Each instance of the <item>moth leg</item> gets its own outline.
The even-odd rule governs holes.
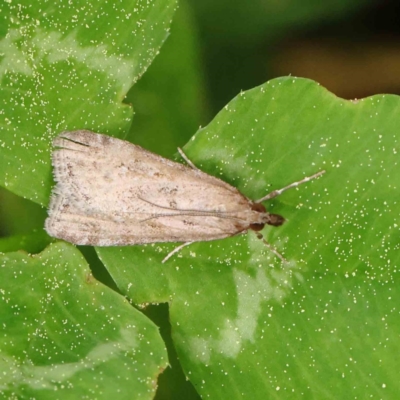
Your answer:
[[[288,189],[296,187],[302,184],[319,177],[319,176],[323,175],[326,171],[323,170],[311,176],[303,178],[302,180],[295,182],[282,188],[278,190],[275,190],[258,200],[254,202],[256,203],[260,203],[264,201],[269,200],[278,196]]]
[[[177,147],[178,151],[181,156],[190,167],[196,170],[201,171],[200,169],[196,167],[193,163],[186,155],[181,148]]]
[[[190,242],[186,242],[180,245],[170,252],[162,261],[162,263],[164,263],[171,257],[176,253],[180,251],[183,248],[195,242],[192,241]]]
[[[282,262],[286,263],[288,262],[272,245],[268,243],[260,233],[256,233],[257,238],[261,240],[268,248],[271,252],[277,256]]]

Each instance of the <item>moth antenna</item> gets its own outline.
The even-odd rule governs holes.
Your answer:
[[[166,213],[164,214],[158,214],[152,215],[152,216],[145,219],[140,220],[140,222],[145,222],[153,219],[167,217],[173,217],[192,216],[205,217],[209,216],[222,219],[233,219],[240,220],[240,218],[233,216],[226,215],[222,215],[216,212],[210,212],[192,211],[194,212],[189,211],[188,212],[184,212],[171,214]]]
[[[190,242],[186,242],[180,245],[170,252],[162,261],[162,263],[164,263],[176,253],[180,251],[183,248],[195,242],[192,241]]]
[[[271,252],[277,256],[282,262],[287,263],[288,263],[287,259],[286,259],[269,243],[265,240],[262,234],[258,233],[256,233],[257,238],[261,240],[268,248]]]
[[[178,151],[181,156],[190,167],[198,171],[202,171],[200,169],[196,167],[192,161],[188,158],[181,148],[177,147]]]
[[[288,189],[296,187],[311,180],[315,179],[322,175],[327,171],[323,170],[311,176],[303,178],[302,180],[295,182],[282,188],[278,190],[275,190],[258,200],[254,202],[256,203],[260,203],[269,200],[278,196]]]
[[[163,213],[155,214],[147,218],[140,221],[140,222],[144,222],[152,219],[165,217],[176,216],[212,216],[217,217],[223,219],[239,219],[236,217],[227,215],[225,214],[235,213],[235,211],[226,212],[222,211],[210,210],[183,209],[175,209],[171,207],[162,206],[138,196],[138,200],[139,199],[147,203],[159,208],[168,210],[175,211],[175,213]]]

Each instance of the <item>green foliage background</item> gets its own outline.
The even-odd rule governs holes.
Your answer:
[[[222,52],[234,49],[244,57],[247,43],[274,38],[286,29],[339,17],[362,5],[363,1],[326,2],[324,10],[311,0],[299,7],[294,1],[265,10],[261,0],[237,11],[226,2],[181,3],[171,28],[172,34],[153,63],[154,58],[164,41],[177,4],[173,0],[127,1],[117,5],[99,1],[96,6],[75,0],[72,5],[60,0],[53,4],[21,2],[18,8],[12,2],[1,5],[1,96],[4,100],[0,130],[0,167],[1,195],[0,284],[1,293],[0,392],[4,398],[53,398],[56,389],[58,398],[106,398],[118,394],[119,398],[154,398],[159,373],[171,364],[159,377],[158,399],[223,398],[316,398],[397,398],[400,321],[396,286],[399,260],[398,137],[400,103],[397,96],[379,95],[355,102],[339,99],[313,81],[291,77],[275,79],[237,95],[210,121],[212,114],[227,103],[233,75],[243,75],[243,87],[251,87],[253,73],[241,63],[229,73],[205,74],[213,62],[201,53],[201,43],[210,35]],[[163,266],[160,262],[174,245],[89,249],[52,241],[42,229],[52,183],[50,158],[51,140],[60,130],[85,128],[125,138],[170,158],[179,145],[202,170],[224,179],[255,200],[268,192],[325,168],[324,177],[282,195],[266,205],[289,220],[282,228],[266,228],[262,234],[291,261],[282,266],[253,234],[189,246]],[[212,84],[227,88],[210,97]],[[262,24],[267,10],[271,23]],[[170,307],[151,306],[168,302]],[[125,295],[140,311],[127,303]]]

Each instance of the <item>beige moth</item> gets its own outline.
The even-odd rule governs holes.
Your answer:
[[[184,246],[194,242],[218,240],[252,230],[258,233],[266,225],[279,226],[285,221],[282,216],[267,212],[262,202],[277,196],[286,190],[320,176],[324,170],[271,193],[256,201],[250,200],[231,185],[200,170],[180,151],[188,166],[164,158],[129,142],[86,130],[64,132],[54,139],[52,159],[56,184],[53,190],[45,226],[49,235],[79,245],[106,246],[124,246],[160,242],[184,242],[166,257],[163,262]],[[264,241],[277,256],[284,260],[278,252]]]

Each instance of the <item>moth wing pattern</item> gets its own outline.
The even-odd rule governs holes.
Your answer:
[[[101,246],[128,245],[158,242],[189,242],[214,240],[234,235],[247,229],[254,218],[254,213],[251,209],[251,202],[234,187],[219,179],[202,172],[164,158],[126,141],[84,130],[64,132],[54,139],[52,160],[56,184],[50,201],[49,212],[45,227],[50,235],[76,244]]]

